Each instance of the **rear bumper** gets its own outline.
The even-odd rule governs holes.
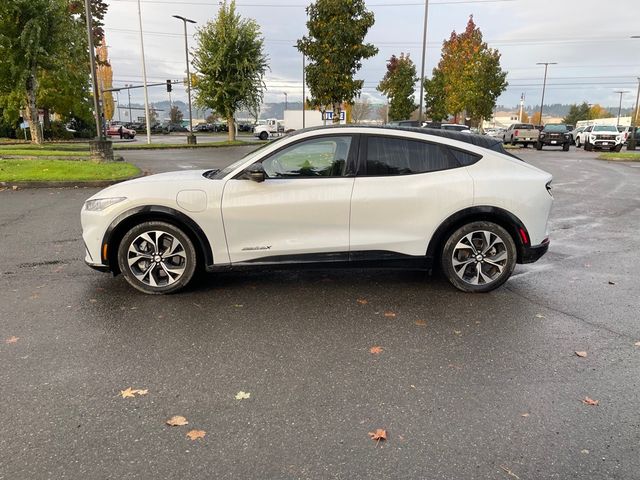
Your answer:
[[[520,263],[525,264],[529,263],[533,263],[540,259],[548,250],[550,242],[547,237],[541,244],[532,246],[528,246],[524,247],[522,252],[521,259]]]

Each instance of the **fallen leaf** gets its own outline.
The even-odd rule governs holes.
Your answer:
[[[239,391],[235,396],[235,399],[238,400],[249,399],[250,397],[250,393],[248,392]]]
[[[182,416],[174,416],[172,417],[166,421],[166,424],[170,426],[183,426],[188,424],[188,422],[186,418]]]
[[[460,330],[453,330],[453,333],[456,335],[461,335],[462,333],[462,331]]]
[[[581,453],[586,454],[590,453],[589,452],[589,450],[588,449],[585,449],[581,450]]]
[[[599,405],[599,401],[598,400],[594,400],[588,397],[585,397],[585,399],[581,401],[586,405],[595,406]]]
[[[416,320],[415,323],[415,325],[420,326],[425,326],[427,325],[426,321],[422,320]]]
[[[206,432],[202,430],[192,430],[186,433],[187,438],[188,437],[192,440],[200,439],[205,437]]]
[[[616,282],[610,281],[607,283],[610,285],[616,285]]]
[[[543,315],[538,313],[538,314],[535,315],[536,318],[547,318]]]
[[[364,305],[368,304],[368,300],[364,299],[357,299],[357,303],[363,305]]]
[[[12,336],[6,339],[5,338],[5,343],[8,344],[16,344],[20,337]]]
[[[383,348],[379,346],[374,346],[370,348],[370,353],[373,354],[379,354],[383,352]]]
[[[384,312],[384,316],[387,317],[396,317],[396,314],[394,312],[388,311],[386,312]]]
[[[234,304],[234,307],[237,308],[242,308],[245,306],[242,304]]]
[[[126,398],[130,397],[133,398],[136,394],[139,395],[145,395],[148,393],[148,389],[134,389],[130,387],[127,388],[127,389],[120,392],[122,398]]]
[[[522,415],[521,413],[521,417],[529,417],[529,413],[523,413]]]
[[[582,358],[587,357],[587,352],[585,351],[575,351],[575,353],[577,356]]]
[[[508,474],[508,475],[513,477],[519,480],[520,477],[519,477],[506,466],[504,465],[500,465],[500,468]]]
[[[382,429],[378,429],[374,432],[369,432],[368,434],[372,440],[376,441],[376,444],[387,439],[387,435],[386,430]]]
[[[120,391],[122,398],[133,398],[135,397],[135,393],[136,391],[130,387],[129,386],[126,390]]]
[[[635,341],[634,346],[640,347],[640,341],[636,342]]]

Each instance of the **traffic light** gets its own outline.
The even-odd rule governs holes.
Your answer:
[[[166,84],[167,92],[171,92],[172,90],[172,84],[171,80],[166,80]]]

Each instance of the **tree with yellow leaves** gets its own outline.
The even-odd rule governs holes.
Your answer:
[[[101,43],[96,49],[97,71],[98,88],[100,89],[104,116],[106,121],[112,121],[114,114],[114,101],[112,91],[103,91],[113,88],[113,74],[111,65],[108,58],[108,50],[104,36]]]

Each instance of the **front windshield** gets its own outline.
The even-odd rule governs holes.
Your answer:
[[[602,125],[598,126],[594,126],[592,131],[597,132],[618,132],[617,128],[614,126],[605,125]]]
[[[262,150],[275,144],[287,137],[282,137],[278,139],[264,144],[253,150],[244,156],[240,159],[226,167],[216,172],[207,178],[214,179],[221,179],[236,169],[241,165],[249,161],[252,157],[257,157]]]
[[[563,133],[567,131],[566,125],[562,124],[547,124],[549,125],[545,125],[544,130],[546,132],[552,132],[556,133],[558,132]]]

